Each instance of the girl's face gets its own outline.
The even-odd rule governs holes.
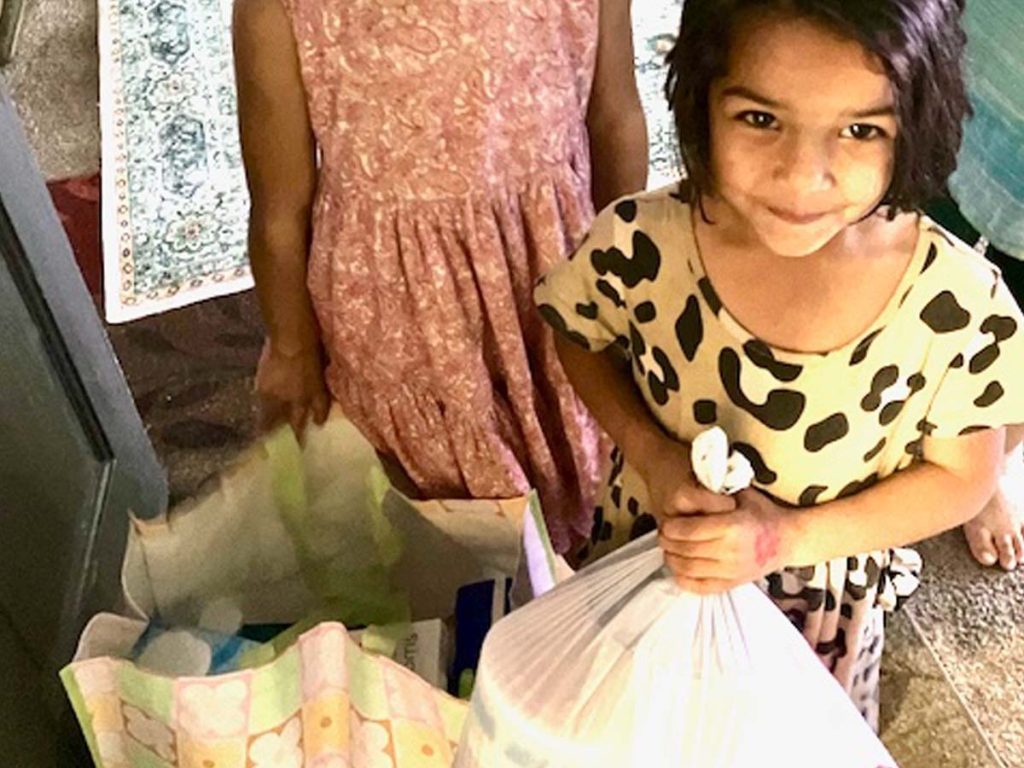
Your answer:
[[[780,256],[799,257],[817,252],[845,228],[871,212],[886,193],[892,176],[897,125],[892,88],[882,67],[859,43],[841,38],[815,22],[771,13],[739,24],[731,46],[728,75],[713,82],[709,93],[711,166],[716,196],[763,245]]]

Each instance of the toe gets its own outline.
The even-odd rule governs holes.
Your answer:
[[[1016,549],[1013,534],[1006,534],[997,538],[1000,565],[1007,571],[1016,569],[1017,560]]]
[[[983,525],[964,525],[964,532],[970,551],[978,562],[986,566],[993,566],[998,560],[998,556],[991,532]]]

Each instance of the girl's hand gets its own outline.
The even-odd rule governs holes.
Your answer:
[[[736,507],[736,502],[732,497],[711,492],[699,484],[691,469],[690,446],[665,437],[651,447],[639,463],[641,475],[647,486],[651,509],[660,525],[672,517],[697,513],[731,513]]]
[[[310,418],[318,425],[325,423],[330,407],[330,400],[325,383],[323,358],[317,345],[295,353],[283,352],[268,338],[264,345],[256,372],[255,385],[261,408],[261,429],[268,430],[285,421],[290,424],[297,438],[301,439],[306,425]]]
[[[665,521],[660,528],[659,542],[665,553],[666,564],[675,576],[678,585],[687,591],[703,595],[719,593],[756,580],[768,573],[779,570],[787,564],[788,534],[785,510],[765,495],[755,490],[748,489],[738,493],[736,510],[721,513],[692,516],[678,516]]]

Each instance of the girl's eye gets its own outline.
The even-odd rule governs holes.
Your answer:
[[[841,135],[844,138],[850,138],[859,141],[868,141],[873,139],[884,138],[887,134],[880,128],[876,126],[868,124],[853,124],[844,129]]]
[[[770,113],[760,111],[751,110],[740,113],[737,117],[751,127],[759,129],[768,129],[774,127],[776,123],[776,117]]]

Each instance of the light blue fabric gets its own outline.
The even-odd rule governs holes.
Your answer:
[[[950,180],[950,191],[966,219],[994,246],[1018,259],[1024,259],[1024,0],[967,0],[965,25],[968,36],[967,53],[967,75],[970,96],[975,115],[967,124],[956,171]]]

